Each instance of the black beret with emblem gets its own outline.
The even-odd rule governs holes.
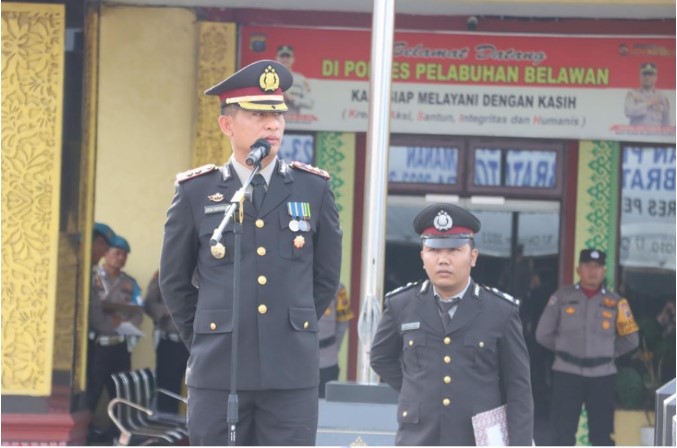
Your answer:
[[[479,232],[481,224],[478,218],[468,211],[463,208],[453,204],[439,203],[430,206],[421,211],[415,218],[413,222],[413,226],[416,233],[420,235],[423,245],[433,248],[452,248],[459,247],[473,239],[475,233]]]
[[[205,91],[205,95],[214,95],[219,97],[222,106],[233,105],[245,110],[283,112],[287,111],[287,107],[284,101],[283,92],[291,87],[293,79],[291,72],[283,65],[273,60],[261,60],[246,66],[224,80]]]
[[[582,249],[579,255],[579,263],[596,262],[603,266],[605,265],[606,254],[602,251],[597,249]]]

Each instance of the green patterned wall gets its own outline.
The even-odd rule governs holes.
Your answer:
[[[351,276],[352,240],[355,174],[355,133],[321,132],[316,134],[316,165],[332,174],[331,183],[336,199],[343,236],[341,280],[350,292]],[[339,379],[345,380],[347,372],[347,354],[348,340],[346,339],[342,345],[339,360],[341,374]],[[350,325],[356,325],[355,319]],[[350,297],[353,302],[357,299]]]
[[[621,160],[620,146],[617,142],[599,141],[580,141],[577,194],[574,264],[578,263],[578,253],[585,248],[597,248],[607,253],[607,278],[610,289],[614,289],[616,274],[616,261],[618,246],[617,234],[618,224],[619,190],[618,186]]]

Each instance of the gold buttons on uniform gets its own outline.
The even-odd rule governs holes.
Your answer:
[[[447,384],[451,383],[451,379],[452,380],[450,376],[445,376],[443,379],[444,383]]]
[[[262,256],[266,255],[266,251],[265,247],[258,247],[257,250],[257,254],[260,256]]]
[[[265,285],[267,282],[267,278],[264,276],[262,275],[258,277],[258,283],[261,285]]]
[[[451,400],[448,398],[444,398],[442,401],[442,403],[445,407],[450,405],[451,404]]]
[[[265,314],[267,311],[267,306],[264,304],[260,304],[258,308],[258,312],[261,314]]]
[[[451,342],[451,338],[447,336],[448,337],[445,337],[443,341],[445,345],[449,345]]]
[[[484,346],[484,342],[482,341],[480,341],[478,345],[479,345],[480,348],[483,348]]]
[[[445,355],[443,359],[446,364],[449,364],[451,361],[451,357],[447,355],[446,357]]]
[[[263,228],[265,224],[263,220],[261,219],[257,219],[255,222],[256,227],[259,228]]]
[[[213,322],[211,323],[210,324],[210,328],[211,330],[215,330],[217,327],[215,323]]]
[[[407,417],[408,413],[407,411],[403,411],[402,413],[402,417]]]
[[[408,343],[409,346],[413,346],[414,344],[413,340],[409,340]]]
[[[307,321],[305,321],[303,325],[303,328],[306,329],[309,327],[309,322]]]

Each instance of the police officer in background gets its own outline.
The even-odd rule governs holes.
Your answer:
[[[641,83],[640,88],[629,91],[626,96],[625,103],[625,114],[630,120],[630,125],[645,126],[660,126],[665,127],[670,126],[670,106],[669,101],[665,94],[656,89],[657,77],[657,68],[655,63],[647,62],[649,63],[642,63],[640,68],[641,78]]]
[[[188,358],[188,352],[180,337],[178,330],[162,298],[159,285],[157,270],[149,282],[143,306],[145,312],[154,321],[154,335],[156,354],[156,374],[157,386],[179,395],[181,394],[182,383]],[[157,397],[157,409],[162,412],[178,414],[180,401],[170,396],[160,393]]]
[[[218,96],[221,105],[220,128],[229,139],[234,154],[222,168],[209,165],[178,175],[174,197],[166,221],[160,268],[160,286],[163,298],[190,354],[186,374],[188,389],[188,427],[191,443],[195,445],[228,445],[227,405],[230,383],[231,363],[237,363],[237,390],[239,401],[237,445],[314,445],[317,430],[319,369],[318,321],[338,290],[341,260],[341,233],[336,205],[327,172],[296,162],[289,164],[277,158],[285,126],[283,92],[292,85],[292,74],[281,64],[271,60],[263,60],[248,65],[204,93]],[[260,138],[270,144],[270,155],[262,159],[261,171],[252,181],[252,201],[244,201],[240,287],[239,356],[235,361],[231,357],[235,237],[233,221],[226,227],[218,244],[210,245],[213,232],[221,223],[226,206],[250,175],[252,168],[245,163],[251,147]],[[197,267],[197,288],[193,285],[192,276]]]
[[[453,204],[436,204],[426,208],[417,215],[413,224],[422,241],[421,257],[428,279],[420,284],[410,284],[386,295],[384,313],[371,347],[371,366],[382,380],[399,392],[397,445],[475,445],[483,440],[476,440],[472,417],[506,404],[507,442],[511,445],[531,445],[533,440],[533,408],[528,355],[523,336],[517,300],[497,290],[475,284],[470,275],[479,255],[474,242],[474,234],[480,231],[480,222],[473,214]],[[485,434],[477,427],[480,438]]]
[[[94,266],[92,274],[93,292],[90,302],[90,319],[87,402],[90,411],[95,412],[102,391],[105,386],[110,397],[115,397],[115,388],[110,375],[117,372],[131,370],[131,357],[130,353],[138,339],[139,331],[136,336],[120,325],[127,321],[138,329],[142,321],[141,290],[135,279],[122,271],[125,265],[130,248],[129,244],[122,236],[114,235],[111,230],[108,250],[104,256],[104,263],[100,266]]]
[[[350,321],[354,316],[351,308],[350,301],[346,287],[341,283],[336,297],[325,311],[323,316],[319,322],[320,374],[319,395],[320,399],[325,397],[325,387],[327,382],[331,381],[338,380],[340,369],[338,363],[338,356],[344,337],[345,333],[349,326]]]
[[[627,300],[608,290],[603,285],[606,272],[605,265],[606,253],[596,249],[585,249],[580,252],[577,273],[580,278],[580,283],[562,287],[551,296],[536,328],[536,338],[539,343],[556,354],[553,366],[553,393],[551,414],[553,426],[553,445],[564,446],[574,445],[582,403],[586,408],[588,417],[589,439],[593,446],[607,446],[614,445],[611,435],[614,431],[614,423],[616,358],[637,348],[639,343],[638,327],[635,322]]]
[[[303,109],[312,109],[314,102],[311,93],[311,87],[306,77],[300,73],[292,70],[295,60],[294,48],[290,45],[282,45],[278,47],[277,56],[277,60],[287,68],[292,73],[293,79],[292,84],[288,90],[283,93],[289,114],[293,115],[300,114]]]

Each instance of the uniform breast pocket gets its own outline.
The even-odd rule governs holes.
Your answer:
[[[200,225],[200,243],[211,252],[211,257],[215,263],[222,264],[232,264],[234,261],[234,238],[233,221],[231,220],[222,232],[222,236],[219,242],[221,246],[213,247],[210,245],[210,241],[216,228],[220,225],[223,218],[223,213],[216,213],[205,216]]]
[[[279,227],[280,231],[278,237],[279,253],[282,258],[297,261],[301,261],[312,256],[313,252],[313,238],[315,234],[315,224],[312,219],[306,220],[306,223],[299,226],[292,224],[290,229],[291,216],[286,213],[286,208],[279,213]],[[307,230],[299,228],[308,225]]]
[[[585,322],[585,318],[581,304],[575,303],[569,303],[567,304],[563,304],[561,308],[561,332],[568,333],[575,333],[584,331]]]
[[[403,368],[406,370],[410,369],[419,370],[421,366],[420,358],[422,357],[422,352],[426,346],[426,334],[420,331],[413,331],[409,332],[405,332],[402,336],[403,344],[402,354]]]
[[[616,310],[609,309],[605,308],[600,308],[596,314],[596,324],[594,330],[597,333],[603,336],[611,337],[615,337]]]
[[[464,342],[465,350],[471,353],[474,360],[474,365],[478,372],[487,373],[498,371],[498,364],[497,341],[495,338],[478,335],[466,335]]]

